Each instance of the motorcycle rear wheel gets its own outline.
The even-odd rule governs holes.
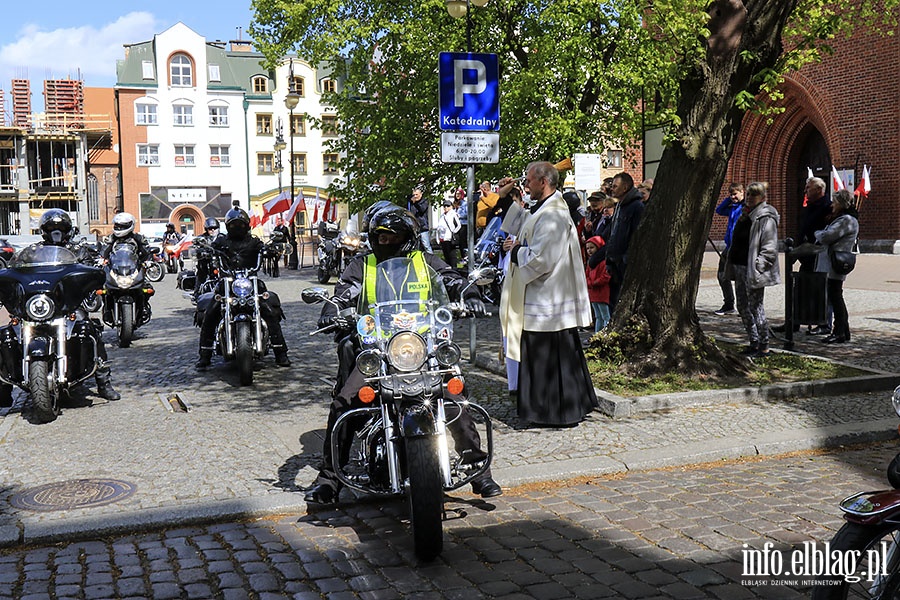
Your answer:
[[[886,600],[896,598],[900,591],[900,524],[888,523],[869,525],[848,522],[843,525],[832,540],[830,546],[832,552],[837,551],[858,553],[857,570],[852,575],[861,576],[859,581],[854,583],[848,582],[842,577],[819,578],[832,580],[836,585],[815,586],[810,597],[814,600],[877,599]],[[867,581],[867,574],[875,570],[877,565],[870,562],[868,552],[871,548],[880,560],[885,558],[889,561],[886,567],[887,575],[875,576],[873,581]],[[887,553],[881,553],[881,541],[887,542]]]
[[[443,511],[443,492],[437,437],[419,437],[405,439],[409,480],[408,494],[415,553],[420,560],[431,561],[441,553],[443,545],[442,519]]]
[[[31,396],[36,420],[40,423],[48,423],[56,420],[59,414],[59,403],[58,392],[53,372],[50,368],[48,362],[42,361],[35,361],[30,363],[29,372],[29,392]]]
[[[167,260],[166,269],[168,273],[173,274],[177,273],[178,269],[178,264],[177,260],[173,257],[169,257]]]
[[[129,347],[133,339],[134,319],[134,305],[129,303],[120,303],[119,308],[118,341],[120,349]]]
[[[154,283],[156,283],[163,280],[165,273],[160,263],[154,262],[146,266],[145,270],[145,274],[148,280]]]
[[[241,385],[251,385],[253,382],[253,339],[250,322],[237,322],[235,329],[235,359],[238,365],[239,377]]]

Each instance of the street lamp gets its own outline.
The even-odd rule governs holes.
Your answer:
[[[278,177],[278,181],[279,197],[282,192],[282,179],[283,165],[281,156],[281,152],[286,148],[286,144],[283,138],[283,127],[281,117],[278,117],[276,125],[276,134],[274,146],[275,155],[274,160],[274,169]]]
[[[295,182],[294,149],[294,129],[293,112],[299,103],[300,97],[295,88],[293,69],[293,63],[291,57],[289,72],[289,92],[286,96],[284,102],[289,111],[290,158],[290,192],[291,206],[293,207],[295,196],[294,186]],[[290,227],[290,231],[292,239],[292,248],[289,260],[289,269],[295,270],[299,267],[298,252],[298,240],[296,232],[296,212],[291,219]]]

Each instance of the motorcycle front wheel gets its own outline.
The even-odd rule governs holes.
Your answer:
[[[148,280],[154,283],[156,283],[163,280],[165,273],[160,263],[152,262],[146,266],[145,271],[145,275]]]
[[[331,275],[329,270],[324,266],[320,264],[317,270],[317,281],[321,284],[327,284],[329,280]]]
[[[441,553],[443,544],[442,524],[443,504],[443,492],[437,437],[418,437],[405,439],[409,483],[408,495],[415,553],[418,558],[425,561],[433,560]]]
[[[174,256],[170,256],[167,261],[167,272],[171,274],[177,273],[178,269],[178,263]]]
[[[134,305],[130,303],[120,303],[119,308],[118,339],[119,347],[124,348],[129,347],[133,338],[134,320]]]
[[[29,370],[29,391],[33,404],[35,417],[39,423],[48,423],[56,420],[59,413],[59,402],[56,383],[53,372],[49,367],[49,363],[45,361],[35,361],[30,363]]]
[[[250,322],[237,322],[235,329],[235,359],[237,363],[240,381],[241,385],[251,385],[253,381],[253,339]]]
[[[857,559],[856,572],[849,575],[860,578],[858,582],[849,582],[842,576],[823,578],[828,580],[831,585],[820,585],[813,588],[811,598],[815,600],[876,599],[886,600],[900,597],[900,527],[899,523],[885,523],[873,525],[864,525],[848,522],[842,526],[830,543],[831,553],[840,552],[840,556],[853,554]]]

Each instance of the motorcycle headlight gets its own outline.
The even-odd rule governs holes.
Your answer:
[[[439,364],[446,367],[448,366],[452,366],[458,363],[461,357],[461,351],[458,345],[452,342],[447,342],[439,345],[435,350],[435,357]]]
[[[390,363],[393,367],[401,371],[414,371],[422,365],[427,357],[426,344],[425,340],[419,335],[413,332],[402,332],[395,335],[389,342],[387,346],[387,356]]]
[[[380,354],[373,350],[366,350],[358,355],[356,365],[362,374],[368,377],[372,377],[379,374],[380,369],[382,362]]]
[[[238,278],[233,282],[232,289],[234,295],[240,298],[247,298],[253,293],[253,284],[249,279],[243,278]]]
[[[128,275],[123,275],[113,274],[113,277],[117,285],[121,288],[127,288],[131,287],[134,282],[134,276]]]
[[[894,389],[892,396],[892,404],[894,409],[896,413],[900,416],[900,386]]]
[[[30,298],[26,303],[25,308],[26,314],[31,320],[40,321],[47,319],[53,315],[55,310],[55,305],[52,299],[48,296],[44,294],[39,294]]]

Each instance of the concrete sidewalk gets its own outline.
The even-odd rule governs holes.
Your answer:
[[[327,410],[326,399],[335,365],[330,339],[308,337],[319,309],[297,301],[299,289],[313,283],[314,274],[307,269],[271,281],[269,287],[280,294],[289,318],[286,328],[295,369],[276,370],[268,358],[251,388],[237,387],[224,366],[198,376],[192,367],[196,351],[196,331],[189,327],[190,309],[169,277],[158,286],[153,319],[131,349],[110,348],[123,401],[67,410],[54,424],[35,426],[24,420],[18,410],[0,411],[0,449],[5,457],[0,467],[0,546],[13,546],[276,513],[306,513],[301,490],[315,478]],[[898,419],[891,408],[889,391],[900,379],[900,293],[900,282],[890,279],[900,266],[900,256],[862,254],[845,287],[853,342],[829,347],[810,336],[797,334],[795,350],[867,368],[876,373],[865,380],[803,390],[796,396],[783,393],[692,394],[687,398],[654,399],[654,411],[629,410],[612,418],[595,412],[577,427],[565,429],[523,428],[507,393],[505,376],[487,369],[468,369],[469,386],[494,419],[496,454],[493,473],[504,488],[534,482],[665,467],[895,438]],[[137,491],[129,497],[107,505],[39,512],[16,508],[8,502],[15,496],[46,483],[89,478],[116,478],[134,484]],[[707,254],[696,307],[704,328],[717,337],[740,342],[744,336],[738,316],[718,317],[713,314],[722,301],[715,275],[715,254]],[[499,350],[499,324],[496,317],[478,322],[477,363],[486,364]],[[190,413],[168,414],[158,399],[175,390],[194,407]],[[770,288],[766,293],[767,310],[777,324],[783,311],[783,288]],[[456,339],[465,350],[469,332],[458,326]]]

